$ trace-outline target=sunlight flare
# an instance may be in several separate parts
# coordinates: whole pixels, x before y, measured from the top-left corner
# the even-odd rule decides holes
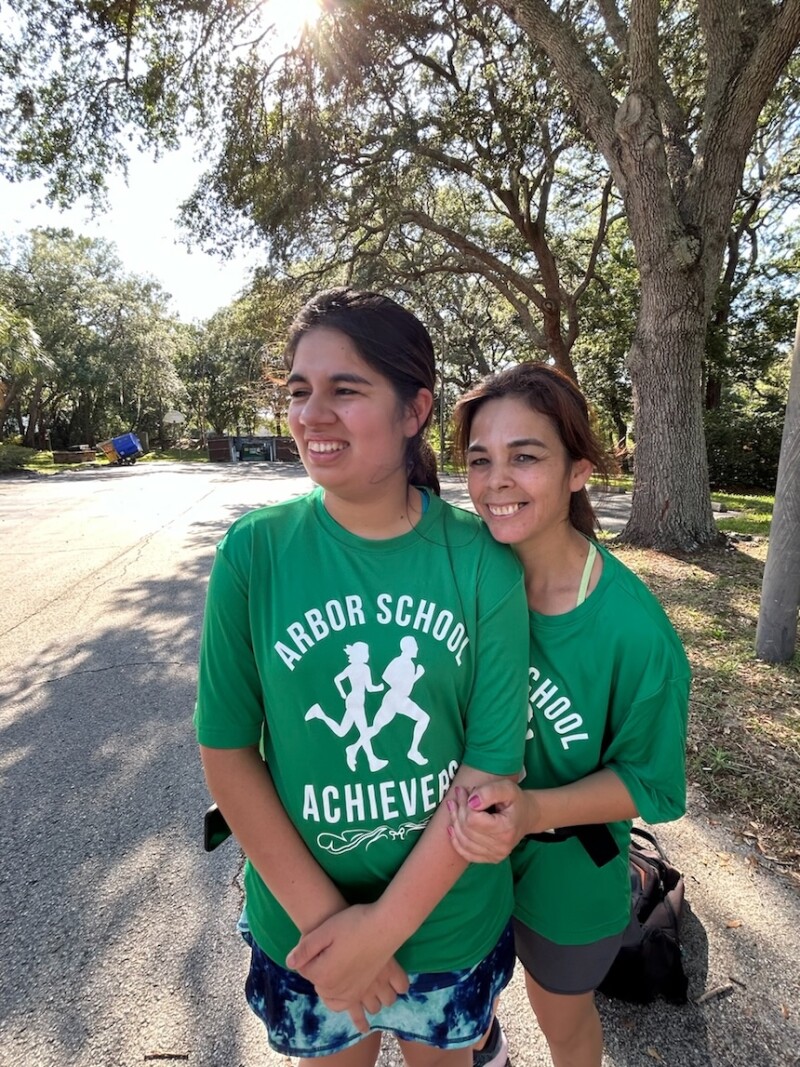
[[[273,24],[275,33],[281,43],[292,44],[304,28],[314,25],[321,15],[321,0],[266,0],[264,8],[268,21]]]

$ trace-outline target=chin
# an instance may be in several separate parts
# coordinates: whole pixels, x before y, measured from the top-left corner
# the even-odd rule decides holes
[[[501,523],[498,524],[496,520],[484,520],[492,535],[495,540],[501,543],[513,544],[519,539],[519,535]]]

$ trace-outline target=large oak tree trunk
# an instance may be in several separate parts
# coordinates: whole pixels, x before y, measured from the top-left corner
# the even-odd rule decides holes
[[[590,137],[602,153],[624,201],[641,277],[641,308],[630,363],[635,409],[635,487],[630,521],[623,535],[628,542],[664,549],[689,550],[717,540],[711,507],[702,416],[702,355],[736,197],[760,113],[800,39],[800,0],[741,4],[735,0],[695,0],[698,29],[705,41],[707,61],[697,138],[688,135],[697,118],[683,111],[660,59],[660,0],[630,0],[626,15],[617,0],[597,0],[598,13],[628,75],[625,93],[605,80],[574,24],[568,5],[554,5],[551,0],[495,0],[497,4],[548,54]]]
[[[701,369],[705,323],[696,298],[687,300],[685,290],[689,284],[662,272],[643,281],[641,309],[635,338],[628,358],[634,393],[634,423],[636,430],[634,457],[635,478],[630,521],[620,539],[661,549],[692,550],[717,538],[708,489],[708,473],[702,417]]]

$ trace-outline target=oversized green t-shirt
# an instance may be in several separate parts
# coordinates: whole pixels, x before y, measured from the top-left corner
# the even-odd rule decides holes
[[[417,841],[461,762],[491,774],[517,774],[522,765],[526,724],[527,610],[520,566],[508,548],[495,544],[478,519],[433,497],[419,524],[406,535],[385,541],[365,540],[346,531],[327,514],[320,489],[306,497],[252,512],[235,523],[220,544],[210,579],[203,633],[195,724],[200,744],[226,749],[260,744],[281,801],[314,856],[351,903],[377,900]],[[511,864],[470,867],[397,956],[407,971],[438,971],[471,966],[492,948],[512,910]],[[245,874],[248,920],[257,944],[280,965],[299,938],[298,931],[250,863]]]
[[[579,607],[557,617],[530,612],[529,718],[523,787],[544,788],[572,783],[603,767],[614,769],[628,789],[642,818],[649,822],[669,821],[683,815],[686,801],[685,750],[690,672],[683,646],[659,603],[640,579],[600,545],[603,570],[597,587]],[[598,869],[576,837],[560,842],[523,842],[513,854],[516,917],[543,936],[560,944],[584,944],[621,931],[629,922],[630,886],[627,862],[630,821],[609,824],[620,848],[620,857]]]

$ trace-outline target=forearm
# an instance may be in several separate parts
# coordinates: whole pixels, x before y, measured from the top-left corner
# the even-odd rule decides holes
[[[449,816],[446,805],[447,796],[436,809],[420,839],[374,907],[377,928],[385,932],[387,949],[393,954],[421,925],[469,866],[454,850],[443,846],[446,841]],[[452,782],[448,795],[458,786],[468,790],[491,781],[496,781],[497,777],[462,765]]]
[[[302,933],[310,931],[348,905],[345,899],[311,854],[287,814],[278,796],[268,770],[256,748],[232,749],[217,749],[201,746],[201,757],[209,789],[240,845],[268,887]]]
[[[522,790],[527,808],[525,833],[537,833],[558,827],[610,822],[637,817],[638,812],[630,794],[620,778],[610,769],[604,768],[576,782],[549,789]]]

